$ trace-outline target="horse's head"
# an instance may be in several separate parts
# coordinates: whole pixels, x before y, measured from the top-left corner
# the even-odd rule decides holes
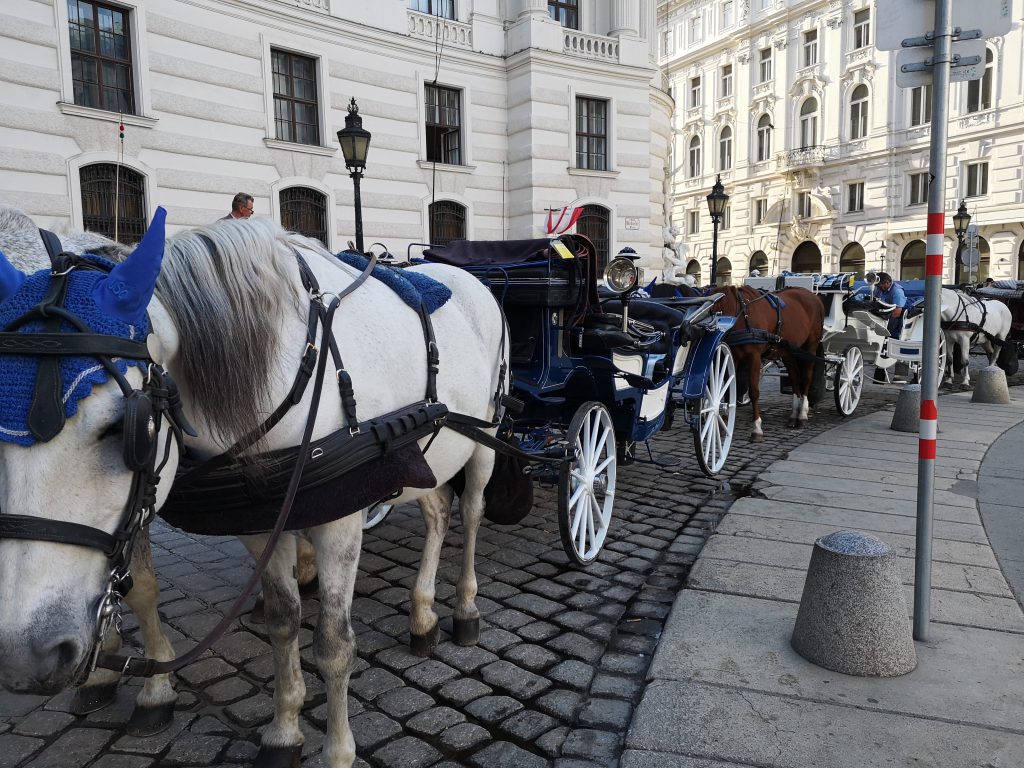
[[[128,585],[127,572],[134,532],[168,494],[179,457],[169,437],[180,422],[173,386],[147,348],[148,312],[164,250],[163,211],[159,209],[145,238],[127,259],[116,266],[100,259],[59,254],[52,269],[26,275],[0,254],[0,652],[0,686],[19,692],[52,693],[78,681],[88,669],[92,651]],[[150,312],[163,313],[155,301]]]

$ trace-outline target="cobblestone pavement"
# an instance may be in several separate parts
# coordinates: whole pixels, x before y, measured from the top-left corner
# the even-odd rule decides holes
[[[614,765],[670,607],[698,552],[733,500],[765,468],[793,446],[839,422],[829,396],[813,414],[810,428],[798,433],[782,427],[790,402],[769,379],[764,397],[766,442],[749,444],[749,407],[742,408],[728,468],[718,480],[704,479],[695,464],[691,434],[684,428],[660,435],[654,443],[655,452],[682,458],[672,471],[641,464],[620,468],[615,518],[602,554],[588,569],[570,567],[560,546],[554,492],[538,489],[536,509],[518,526],[482,526],[477,561],[482,631],[479,647],[461,648],[447,640],[459,560],[457,515],[442,555],[437,596],[443,639],[431,658],[423,660],[408,653],[408,592],[420,557],[421,524],[416,507],[401,507],[365,537],[353,609],[359,657],[350,685],[350,714],[360,765],[414,768],[433,765],[529,768],[552,765],[567,768]],[[249,764],[257,749],[259,728],[272,718],[271,651],[260,627],[244,619],[201,660],[177,674],[179,700],[173,726],[157,736],[139,740],[123,733],[139,683],[126,683],[113,706],[81,718],[68,714],[68,692],[49,699],[0,694],[0,768],[148,768],[152,766],[225,766]],[[192,537],[156,522],[153,530],[154,554],[162,588],[161,611],[178,652],[188,648],[221,617],[251,570],[251,560],[234,539]],[[305,766],[318,766],[327,704],[310,652],[318,600],[305,598],[300,642],[308,692],[301,724],[306,735]],[[898,389],[866,385],[860,413],[894,402]],[[127,616],[128,643],[134,642],[134,618]]]

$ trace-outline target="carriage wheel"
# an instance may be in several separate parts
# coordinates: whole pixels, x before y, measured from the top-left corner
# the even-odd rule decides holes
[[[714,351],[706,382],[696,415],[696,421],[693,431],[695,450],[699,466],[706,476],[711,477],[720,471],[728,458],[736,419],[737,396],[736,373],[734,360],[728,345],[720,344]]]
[[[379,502],[369,508],[363,510],[363,530],[366,531],[371,529],[382,523],[394,507],[393,505]]]
[[[940,390],[944,378],[947,359],[947,351],[945,334],[941,330],[939,334],[938,355],[938,373],[936,387],[936,391]]]
[[[559,527],[562,546],[567,556],[581,566],[595,561],[602,547],[611,521],[616,485],[617,453],[614,429],[608,409],[599,402],[587,402],[578,409],[572,419],[566,435],[569,448],[569,460],[561,467],[559,485]]]
[[[854,412],[858,404],[862,393],[864,374],[864,361],[862,351],[856,346],[848,346],[843,353],[843,360],[835,367],[833,391],[836,409],[841,416],[848,417]]]

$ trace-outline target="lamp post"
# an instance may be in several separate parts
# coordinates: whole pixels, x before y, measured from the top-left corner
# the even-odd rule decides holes
[[[345,128],[336,133],[345,159],[345,163],[354,184],[354,202],[357,252],[364,253],[363,241],[360,181],[366,166],[366,160],[371,134],[362,127],[362,120],[358,112],[358,107],[353,96],[350,101],[345,121]]]
[[[717,246],[718,228],[723,216],[729,197],[726,193],[719,174],[711,191],[706,197],[713,225],[713,238],[712,261],[710,275],[710,286],[715,288],[717,279],[717,263],[718,259]]]
[[[966,235],[971,219],[964,200],[962,200],[958,209],[957,213],[953,216],[954,230],[957,237],[958,245],[956,253],[955,264],[954,282],[959,285],[961,281],[961,258]]]

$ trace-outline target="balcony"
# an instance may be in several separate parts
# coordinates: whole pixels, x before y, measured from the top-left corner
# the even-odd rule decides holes
[[[617,39],[605,36],[589,34],[566,28],[563,32],[563,52],[570,55],[595,60],[615,63],[619,63],[619,44]]]
[[[291,0],[287,4],[302,8],[308,9],[314,11],[324,13],[329,13],[330,9],[330,0]]]
[[[815,145],[786,151],[779,154],[777,160],[779,168],[790,169],[818,165],[838,158],[838,152],[836,147],[828,147],[820,145]]]
[[[443,38],[445,45],[472,50],[472,25],[410,10],[407,11],[408,29],[411,36],[421,38],[433,42]],[[328,0],[318,0],[325,4]]]

